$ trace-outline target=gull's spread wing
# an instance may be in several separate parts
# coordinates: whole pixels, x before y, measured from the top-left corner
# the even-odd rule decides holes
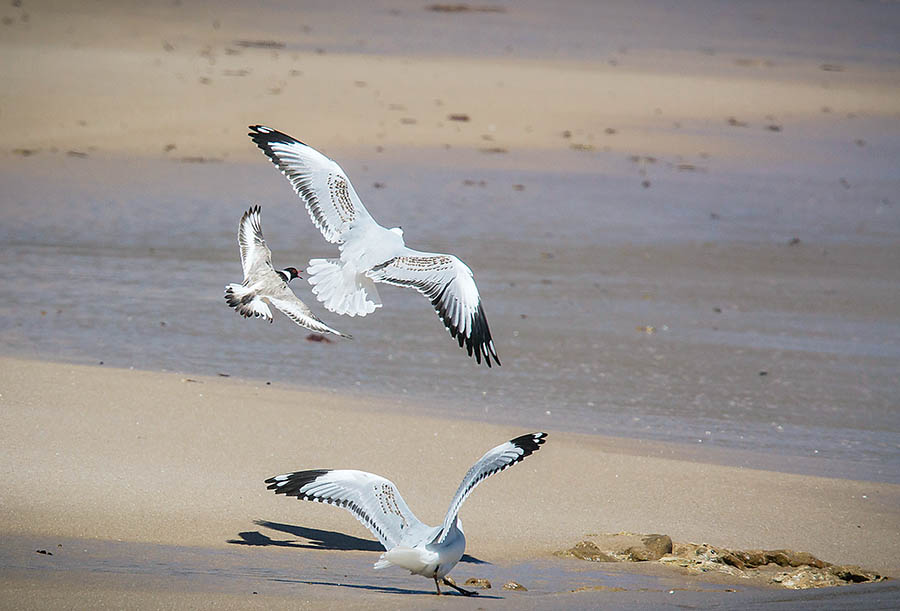
[[[408,507],[394,484],[381,476],[357,470],[307,470],[276,476],[266,480],[269,489],[274,490],[276,494],[284,494],[302,499],[326,503],[347,509],[378,538],[387,551],[398,545],[403,535],[411,529],[423,526]]]
[[[251,126],[249,135],[254,142],[273,162],[291,183],[295,191],[303,201],[315,226],[320,230],[328,242],[342,244],[349,230],[362,224],[375,223],[365,208],[345,173],[337,163],[316,150],[288,135],[265,126]]]
[[[451,503],[443,524],[442,532],[438,542],[442,542],[447,535],[456,517],[461,506],[467,497],[482,480],[519,462],[539,449],[546,439],[547,433],[540,432],[523,435],[497,446],[489,451],[471,467],[463,479]]]
[[[406,248],[403,254],[373,268],[367,275],[375,281],[416,289],[429,299],[452,337],[457,339],[460,347],[464,347],[480,364],[483,358],[489,368],[493,361],[500,365],[472,272],[462,261],[453,255],[421,252]]]

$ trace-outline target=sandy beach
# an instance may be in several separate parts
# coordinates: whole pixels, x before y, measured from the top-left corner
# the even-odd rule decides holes
[[[412,417],[391,405],[246,381],[4,359],[2,363],[4,502],[3,532],[34,547],[24,559],[55,562],[95,541],[128,542],[175,548],[239,549],[244,570],[267,561],[265,539],[314,545],[296,531],[317,531],[327,549],[337,533],[371,543],[350,560],[335,560],[360,575],[341,575],[351,584],[360,578],[382,579],[382,573],[368,575],[377,543],[350,515],[330,507],[275,497],[262,482],[275,473],[304,468],[365,468],[394,480],[420,519],[438,523],[463,472],[486,448],[522,432],[517,429],[455,419]],[[810,552],[826,561],[862,565],[895,576],[899,570],[891,542],[900,513],[900,486],[766,472],[661,456],[658,448],[624,440],[551,432],[549,442],[534,458],[485,483],[467,503],[462,514],[469,542],[467,554],[494,565],[513,566],[529,560],[546,560],[592,532],[664,532],[674,539],[750,549],[791,548]],[[304,553],[289,546],[277,550],[299,580],[317,563],[332,563],[325,552]],[[4,569],[26,604],[48,602],[47,596],[30,590],[22,566]],[[127,587],[100,570],[81,569],[99,581],[100,591]],[[425,581],[392,573],[390,585],[427,591]],[[384,592],[370,604],[402,605],[401,598]],[[461,563],[457,577],[478,576],[483,567]],[[332,601],[331,595],[300,587],[296,595]],[[64,572],[43,569],[41,579],[68,581]],[[160,582],[169,552],[148,577]],[[141,569],[119,569],[131,580],[142,581]],[[568,603],[532,600],[532,604],[582,604],[578,594]],[[144,584],[142,597],[152,601],[155,587]],[[35,554],[36,545],[55,554],[47,559]],[[136,564],[150,552],[137,547]],[[265,589],[265,577],[259,576],[256,590]],[[583,585],[600,585],[586,574]],[[695,585],[697,578],[672,575]],[[362,597],[353,597],[354,604],[369,605]],[[18,546],[4,548],[13,558]],[[528,580],[508,572],[506,579]]]
[[[0,232],[0,443],[0,608],[419,608],[460,604],[510,608],[897,607],[900,570],[900,266],[900,47],[900,6],[890,2],[710,4],[571,2],[556,11],[537,1],[448,7],[408,2],[377,2],[337,10],[329,3],[24,1],[0,7],[0,177],[3,219]],[[457,253],[475,270],[503,367],[479,368],[457,349],[421,297],[386,288],[384,310],[362,320],[335,316],[316,304],[305,283],[293,287],[328,322],[354,335],[354,341],[312,342],[285,317],[269,325],[235,316],[220,298],[224,284],[239,280],[236,222],[251,202],[263,205],[263,225],[278,265],[302,265],[312,256],[333,256],[283,180],[246,137],[246,126],[260,122],[291,133],[340,161],[374,216],[388,226],[402,224],[416,248]],[[537,429],[550,434],[539,454],[481,485],[462,509],[469,554],[451,576],[489,578],[495,586],[476,600],[432,597],[429,580],[373,569],[379,545],[346,511],[274,496],[262,482],[278,472],[316,468],[360,468],[391,478],[421,520],[438,524],[463,473],[487,448]],[[837,565],[857,565],[893,578],[883,583],[790,592],[766,582],[649,563],[599,563],[555,556],[595,533],[650,533],[737,550],[795,549]],[[525,584],[527,593],[501,589],[510,579]]]

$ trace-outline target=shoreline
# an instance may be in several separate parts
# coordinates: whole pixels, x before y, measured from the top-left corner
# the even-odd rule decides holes
[[[820,458],[786,453],[756,452],[722,445],[682,443],[632,435],[614,435],[579,430],[562,422],[557,425],[544,425],[549,430],[586,438],[602,444],[612,453],[642,457],[653,457],[727,467],[802,476],[822,477],[848,481],[898,485],[900,481],[893,481],[887,473],[882,477],[865,477],[872,474],[872,464],[841,459]],[[91,363],[69,359],[55,359],[38,356],[0,354],[0,361],[8,360],[92,368],[103,368],[115,371],[181,376],[191,382],[220,381],[242,385],[274,387],[284,391],[326,396],[340,396],[356,406],[371,400],[393,417],[399,418],[420,416],[441,419],[441,413],[454,413],[454,401],[450,399],[437,400],[403,393],[401,397],[386,391],[380,393],[351,387],[340,389],[329,386],[318,386],[283,380],[268,380],[262,377],[243,376],[226,373],[211,374],[172,369],[154,369]],[[507,418],[467,413],[462,420],[473,424],[508,428],[512,425]],[[830,471],[838,471],[845,474],[840,476],[830,475]],[[430,403],[426,408],[420,405],[426,401]],[[858,478],[846,473],[860,473]]]

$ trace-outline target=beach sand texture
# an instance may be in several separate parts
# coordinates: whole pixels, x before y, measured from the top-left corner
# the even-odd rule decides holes
[[[631,531],[733,548],[794,548],[827,560],[900,576],[900,265],[900,44],[900,5],[893,3],[569,3],[557,10],[538,2],[493,3],[447,13],[419,2],[378,2],[336,10],[328,3],[156,2],[23,2],[0,6],[0,181],[2,188],[0,351],[0,608],[285,607],[289,606],[416,607],[462,602],[434,598],[426,579],[371,569],[378,545],[346,511],[275,497],[261,482],[275,473],[308,468],[362,468],[391,478],[423,522],[438,523],[463,473],[487,448],[534,429],[551,434],[540,454],[481,485],[463,507],[469,558],[451,576],[491,578],[491,605],[537,607],[768,605],[896,606],[900,594],[891,581],[810,595],[650,565],[598,565],[552,556],[593,533]],[[288,132],[339,160],[378,222],[403,226],[411,247],[456,253],[474,269],[503,367],[479,369],[452,343],[421,296],[383,289],[384,308],[366,319],[342,319],[321,309],[302,282],[293,288],[326,322],[354,335],[354,341],[312,342],[284,316],[270,326],[233,315],[220,296],[225,283],[238,281],[237,220],[255,202],[277,265],[302,267],[311,256],[334,256],[280,177],[244,134],[256,122]],[[524,583],[528,593],[501,590],[508,579]]]
[[[134,545],[130,562],[107,550],[108,565],[94,559],[67,568],[78,578],[109,579],[105,572],[146,573],[155,580],[178,570],[165,560],[196,549],[243,549],[241,561],[255,567],[254,552],[271,546],[278,550],[282,579],[309,579],[320,563],[340,565],[339,574],[329,577],[360,585],[383,583],[383,572],[370,571],[377,547],[366,530],[346,513],[327,506],[275,497],[262,483],[269,475],[302,468],[352,468],[359,465],[394,480],[420,520],[438,524],[463,473],[482,451],[520,430],[451,418],[411,417],[376,401],[355,401],[328,393],[279,388],[257,382],[3,359],[3,396],[4,532],[16,535],[5,548],[8,575],[19,589],[28,575],[66,583],[66,572],[46,572],[53,562],[97,540],[153,544],[149,549]],[[468,499],[462,514],[469,542],[467,552],[476,559],[507,567],[499,579],[526,581],[541,573],[518,565],[567,548],[590,532],[664,531],[678,541],[708,541],[746,549],[790,548],[808,551],[827,561],[860,565],[896,576],[897,562],[891,542],[900,514],[900,486],[768,472],[667,456],[663,448],[638,442],[554,432],[539,456],[486,482]],[[336,533],[348,535],[359,551],[353,561],[333,560],[322,552],[300,553],[290,545],[323,537],[325,550],[332,546]],[[398,576],[394,570],[385,585],[428,591],[426,581]],[[618,585],[621,579],[586,575],[574,586]],[[485,574],[481,565],[460,564],[456,578]],[[554,603],[545,596],[531,604],[580,604],[580,597]],[[681,588],[714,587],[682,576]],[[302,588],[295,594],[330,601],[332,594],[311,593]],[[267,590],[265,574],[259,574],[255,590]],[[390,595],[372,604],[401,604]],[[34,554],[37,549],[51,550],[53,559]],[[193,566],[197,572],[205,572],[208,559]],[[154,546],[168,546],[176,552],[155,551]],[[224,597],[220,582],[211,589]]]

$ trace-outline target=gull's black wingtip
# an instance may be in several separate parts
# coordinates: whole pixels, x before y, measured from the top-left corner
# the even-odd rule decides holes
[[[263,125],[251,125],[247,128],[249,129],[248,135],[255,143],[260,139],[265,139],[271,134],[275,131]]]
[[[287,474],[277,475],[266,479],[267,489],[274,490],[276,494],[285,494],[289,496],[294,496],[298,495],[301,488],[315,480],[319,477],[330,472],[330,469],[316,469],[312,470],[300,471]]]
[[[476,311],[471,320],[472,330],[470,336],[465,338],[465,342],[469,355],[475,358],[477,364],[481,364],[483,360],[489,369],[494,364],[501,365],[500,361],[493,343],[491,334],[486,317],[481,302],[479,301]],[[462,338],[459,343],[462,347]],[[445,326],[447,323],[447,319],[445,319]]]
[[[548,434],[544,432],[538,432],[520,436],[511,440],[510,443],[523,450],[522,458],[528,456],[539,449],[540,446],[545,443]]]
[[[491,366],[490,357],[493,356],[493,361],[497,366],[502,366],[500,360],[494,347],[492,339],[488,336],[486,343],[483,345],[485,350],[484,354],[487,361],[489,368]]]
[[[278,134],[282,133],[264,125],[259,124],[247,126],[250,131],[248,134],[251,137],[268,137],[274,134]]]
[[[267,144],[275,142],[286,143],[296,143],[306,145],[302,142],[285,133],[279,131],[264,125],[251,125],[247,127],[250,131],[248,135],[260,148],[264,148]]]

